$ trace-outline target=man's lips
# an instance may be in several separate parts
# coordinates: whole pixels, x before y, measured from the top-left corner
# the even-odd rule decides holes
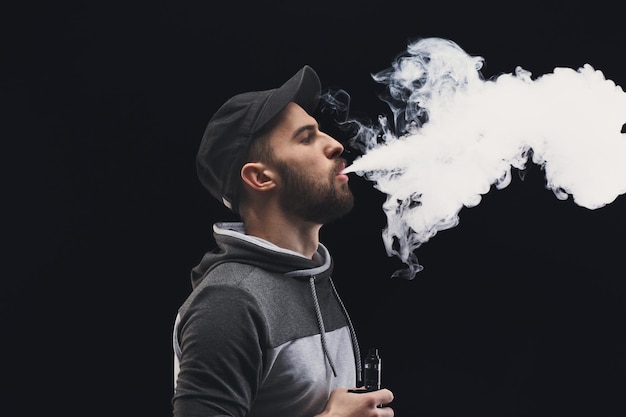
[[[336,172],[336,176],[340,179],[346,182],[348,182],[349,178],[348,178],[347,174],[344,174],[343,171],[346,167],[346,166],[345,162],[343,162],[339,164],[337,169]]]

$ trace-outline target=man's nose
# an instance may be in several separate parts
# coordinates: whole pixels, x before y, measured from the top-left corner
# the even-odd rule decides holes
[[[327,136],[329,140],[328,144],[326,148],[326,154],[329,159],[333,159],[339,157],[344,151],[344,146],[338,141],[332,137],[327,135]]]

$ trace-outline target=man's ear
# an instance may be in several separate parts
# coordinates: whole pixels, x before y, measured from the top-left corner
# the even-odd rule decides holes
[[[241,170],[241,176],[244,182],[254,190],[259,191],[266,191],[272,189],[276,186],[274,179],[274,172],[261,162],[251,162],[244,165]]]

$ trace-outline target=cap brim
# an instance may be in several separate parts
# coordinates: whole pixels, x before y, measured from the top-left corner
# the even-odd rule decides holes
[[[318,75],[310,66],[306,65],[280,87],[276,89],[271,93],[266,102],[259,115],[254,131],[258,132],[264,128],[266,124],[284,109],[290,102],[294,102],[302,107],[307,113],[312,114],[316,109],[320,99],[321,85]]]

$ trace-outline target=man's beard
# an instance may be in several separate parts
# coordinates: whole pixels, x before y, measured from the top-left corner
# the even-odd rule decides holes
[[[281,204],[286,211],[294,214],[307,221],[324,224],[339,218],[348,213],[354,205],[354,198],[346,182],[339,188],[336,184],[336,171],[330,172],[326,183],[308,175],[304,172],[295,171],[287,164],[281,161],[275,161],[276,168],[283,181],[283,188],[281,192]]]

